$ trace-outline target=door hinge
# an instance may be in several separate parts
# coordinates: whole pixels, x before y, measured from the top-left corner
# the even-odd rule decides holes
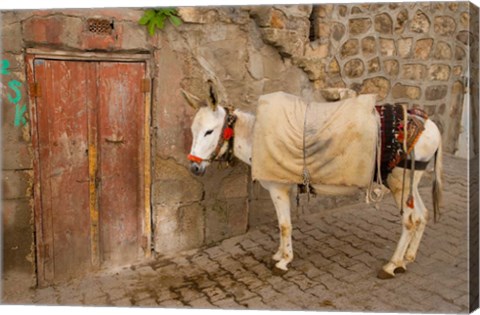
[[[144,93],[150,93],[151,91],[151,80],[150,78],[146,78],[142,80],[141,85],[141,92]]]
[[[32,82],[34,83],[30,83],[30,95],[33,97],[41,97],[41,85],[37,82]]]

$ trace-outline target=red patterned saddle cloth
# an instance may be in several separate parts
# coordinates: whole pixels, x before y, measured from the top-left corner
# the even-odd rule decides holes
[[[407,150],[405,151],[404,147],[405,127],[404,129],[405,119],[405,108],[401,105],[394,105],[389,104],[375,107],[380,116],[381,122],[381,153],[381,168],[380,166],[382,180],[386,185],[386,180],[392,169],[398,165],[406,159],[413,149],[420,136],[424,129],[425,122],[428,118],[426,112],[418,108],[414,108],[406,111],[407,117],[407,139],[406,143]]]

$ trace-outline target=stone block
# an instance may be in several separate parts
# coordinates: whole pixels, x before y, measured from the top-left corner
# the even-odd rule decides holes
[[[203,195],[203,185],[195,179],[183,165],[179,164],[172,159],[164,160],[157,156],[155,160],[154,173],[154,177],[152,202],[155,204],[169,205],[174,206],[179,204],[183,204],[201,200]]]
[[[316,8],[318,17],[323,18],[330,17],[335,7],[333,4],[321,4],[323,5],[318,5]]]
[[[11,170],[7,171],[3,170],[2,173],[2,184],[3,188],[2,193],[2,200],[17,199],[32,198],[33,196],[32,188],[33,184],[33,171],[29,170]]]
[[[443,64],[434,64],[430,66],[428,74],[428,79],[432,81],[448,81],[450,77],[450,66]]]
[[[152,50],[149,44],[148,33],[145,29],[145,26],[139,25],[138,22],[116,22],[115,25],[121,25],[123,30],[119,47],[123,50],[128,51],[142,51]]]
[[[177,180],[171,180],[157,181],[153,183],[153,191],[152,202],[155,204],[170,205],[187,204],[196,201],[201,201],[203,194],[203,188],[201,184],[192,179],[188,180],[182,179]]]
[[[434,20],[434,32],[439,35],[444,36],[450,36],[455,33],[456,27],[456,23],[454,19],[452,17],[448,16],[436,16]]]
[[[436,100],[440,100],[444,98],[447,95],[448,89],[447,85],[438,85],[434,86],[428,86],[425,92],[425,99],[431,101]]]
[[[461,66],[454,66],[453,69],[453,75],[457,77],[461,76],[463,73],[463,67]]]
[[[344,58],[356,55],[359,51],[359,43],[358,39],[348,39],[342,46],[340,52],[342,58]]]
[[[338,42],[344,37],[346,30],[345,26],[342,24],[337,22],[333,22],[331,26],[331,34],[333,39]]]
[[[272,11],[271,9],[271,14],[269,23],[269,27],[281,29],[284,29],[286,26],[286,17],[283,13],[282,11],[273,9]]]
[[[362,53],[365,55],[372,55],[376,54],[377,50],[376,46],[376,42],[375,37],[371,36],[367,37],[366,37],[361,40]]]
[[[325,100],[329,102],[334,102],[343,99],[352,98],[357,96],[356,92],[350,89],[342,88],[326,88],[328,89],[324,89],[320,90],[320,93]]]
[[[226,199],[240,198],[244,198],[248,197],[248,192],[247,188],[249,183],[247,174],[232,174],[224,179],[220,185],[220,191],[219,196]]]
[[[372,23],[371,19],[367,18],[359,18],[357,19],[350,19],[349,22],[349,31],[350,35],[357,35],[366,33],[371,27]]]
[[[21,24],[19,22],[15,22],[10,24],[2,23],[2,36],[1,40],[2,54],[6,52],[13,53],[21,53],[23,45],[22,30]],[[0,21],[2,21],[1,18],[0,16]]]
[[[452,2],[447,5],[449,10],[455,12],[457,11],[458,7],[458,3],[454,2]]]
[[[375,18],[375,31],[381,34],[392,34],[393,24],[391,17],[386,13],[381,13],[383,14],[376,15]]]
[[[410,29],[412,32],[421,33],[427,33],[429,32],[431,23],[429,19],[426,14],[419,10],[415,13],[415,15],[410,25]]]
[[[425,104],[424,109],[426,112],[428,116],[433,116],[435,114],[437,107],[436,105],[426,105]]]
[[[260,80],[264,78],[264,65],[262,55],[256,50],[252,48],[251,48],[249,49],[248,50],[248,71],[252,77],[256,80]]]
[[[344,69],[344,73],[350,78],[357,78],[363,75],[363,74],[365,70],[365,66],[362,60],[360,59],[352,59],[345,64]]]
[[[425,65],[421,64],[406,64],[402,66],[402,72],[401,77],[402,79],[411,80],[415,80],[419,81],[425,79],[427,74],[427,68]]]
[[[182,21],[186,23],[202,24],[206,24],[213,23],[217,20],[218,14],[216,10],[209,8],[187,7],[180,7],[177,12]]]
[[[217,200],[213,205],[206,208],[205,242],[208,244],[217,242],[224,239],[244,233],[247,231],[248,223],[248,208],[247,198],[236,198],[238,199],[221,200]]]
[[[420,99],[421,95],[421,90],[419,87],[415,86],[405,85],[398,83],[393,86],[392,91],[392,97],[396,99],[405,98],[411,99],[412,100],[416,100]]]
[[[396,77],[399,73],[399,62],[396,60],[386,60],[383,62],[385,74],[386,73],[392,77]]]
[[[368,73],[375,73],[379,71],[380,71],[380,59],[377,57],[374,58],[368,61]]]
[[[408,58],[410,57],[412,52],[413,38],[402,38],[397,40],[398,54],[401,58]]]
[[[34,274],[34,254],[32,251],[34,247],[34,228],[32,224],[33,212],[29,199],[19,199],[15,200],[2,200],[2,234],[3,244],[2,248],[3,266],[3,271],[7,272],[12,270],[23,272],[30,274]]]
[[[294,56],[299,56],[303,55],[306,40],[307,42],[306,34],[303,34],[294,30],[279,29],[273,28],[265,28],[261,30],[264,41],[268,44],[272,45],[278,49],[281,55],[289,57]]]
[[[309,79],[313,81],[316,80],[324,79],[326,76],[326,66],[325,61],[324,59],[304,57],[300,57],[302,58],[295,58],[294,62],[307,73]]]
[[[456,39],[461,42],[465,45],[472,45],[474,41],[474,38],[472,34],[468,31],[461,31],[457,34]]]
[[[457,45],[455,48],[455,60],[460,61],[464,60],[466,58],[466,54],[465,50],[461,47]]]
[[[453,55],[451,47],[447,42],[441,41],[437,43],[436,46],[433,56],[435,59],[442,60],[449,60],[451,59]]]
[[[160,254],[173,253],[181,251],[201,247],[204,242],[204,228],[205,224],[204,209],[201,205],[196,203],[176,208],[172,207],[154,206],[154,220],[155,224],[154,235],[154,250]]]
[[[180,91],[182,80],[185,76],[197,74],[198,66],[192,61],[184,57],[182,53],[174,51],[167,45],[162,45],[162,48],[156,51],[154,55],[156,65],[155,72],[160,74],[164,73],[168,73],[168,79],[154,80],[153,90],[154,100],[153,98],[154,109],[152,117],[153,126],[159,131],[153,134],[152,141],[155,143],[156,151],[162,158],[172,157],[178,161],[185,161],[191,145],[191,135],[190,126],[194,110],[188,106]],[[189,82],[187,90],[191,93],[197,94],[195,88],[197,82]],[[204,86],[203,80],[197,85]],[[184,68],[188,69],[186,74]]]
[[[29,169],[33,169],[32,145],[27,143],[14,141],[5,141],[4,139],[2,146],[3,153],[2,160],[2,169],[4,170]]]
[[[351,12],[352,15],[362,14],[363,12],[361,8],[357,6],[353,6],[355,7],[352,7]]]
[[[242,81],[246,74],[246,68],[244,62],[247,58],[248,53],[245,48],[247,45],[246,38],[242,37],[239,37],[234,39],[228,39],[209,43],[208,46],[203,49],[205,58],[212,67],[213,72],[220,78],[226,78],[237,81]],[[239,62],[232,63],[232,60],[243,61]]]
[[[394,39],[380,38],[380,52],[382,56],[395,56],[396,54],[396,48]]]
[[[395,28],[395,33],[400,34],[404,33],[405,27],[407,24],[408,19],[409,15],[408,14],[408,10],[404,8],[397,14]]]
[[[62,45],[61,36],[66,22],[64,18],[59,16],[44,17],[35,16],[23,22],[23,27],[24,41],[41,44],[47,44]]]
[[[368,94],[370,93],[377,94],[377,101],[380,101],[385,99],[388,94],[390,90],[390,80],[384,77],[378,76],[380,77],[375,77],[364,80],[361,87],[360,94]]]
[[[330,23],[322,22],[316,24],[316,28],[315,33],[317,36],[317,38],[327,38],[330,36],[331,32],[331,30]]]
[[[311,44],[306,46],[305,52],[305,56],[308,57],[317,58],[321,59],[322,58],[326,58],[329,54],[329,49],[330,45],[328,43],[326,44],[319,44],[315,42]]]
[[[328,65],[328,73],[332,75],[336,75],[340,74],[340,66],[336,58],[333,58]]]
[[[426,39],[420,39],[416,41],[414,52],[414,56],[416,59],[427,60],[429,57],[432,50],[433,43],[433,39],[429,38],[424,38]]]
[[[462,12],[460,16],[460,18],[459,23],[460,21],[459,27],[460,27],[464,29],[469,29],[470,25],[470,16],[469,12]]]

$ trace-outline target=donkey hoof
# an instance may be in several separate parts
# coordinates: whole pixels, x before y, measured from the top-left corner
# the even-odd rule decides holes
[[[394,271],[395,274],[400,273],[404,273],[408,270],[404,267],[402,266],[398,266],[400,267],[397,267]]]
[[[396,276],[389,273],[382,269],[380,269],[377,274],[377,278],[384,280],[385,279],[391,279],[395,277]]]

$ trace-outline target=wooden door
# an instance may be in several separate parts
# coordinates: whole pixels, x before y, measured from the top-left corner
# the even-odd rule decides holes
[[[35,99],[36,125],[36,145],[38,160],[35,168],[39,195],[36,204],[37,248],[37,266],[40,284],[67,280],[103,266],[116,266],[130,263],[143,256],[148,249],[143,246],[150,233],[145,226],[145,120],[146,97],[141,88],[145,75],[145,62],[99,62],[36,59],[33,64],[35,85],[40,87]]]
[[[145,70],[143,64],[121,63],[100,63],[97,68],[97,76],[101,78],[98,83],[98,144],[100,160],[98,173],[100,177],[99,205],[100,221],[100,233],[103,259],[119,265],[131,257],[136,257],[140,248],[139,244],[142,236],[139,228],[143,222],[137,212],[143,209],[144,191],[143,178],[144,160],[143,139],[144,111],[144,96],[140,89]]]

